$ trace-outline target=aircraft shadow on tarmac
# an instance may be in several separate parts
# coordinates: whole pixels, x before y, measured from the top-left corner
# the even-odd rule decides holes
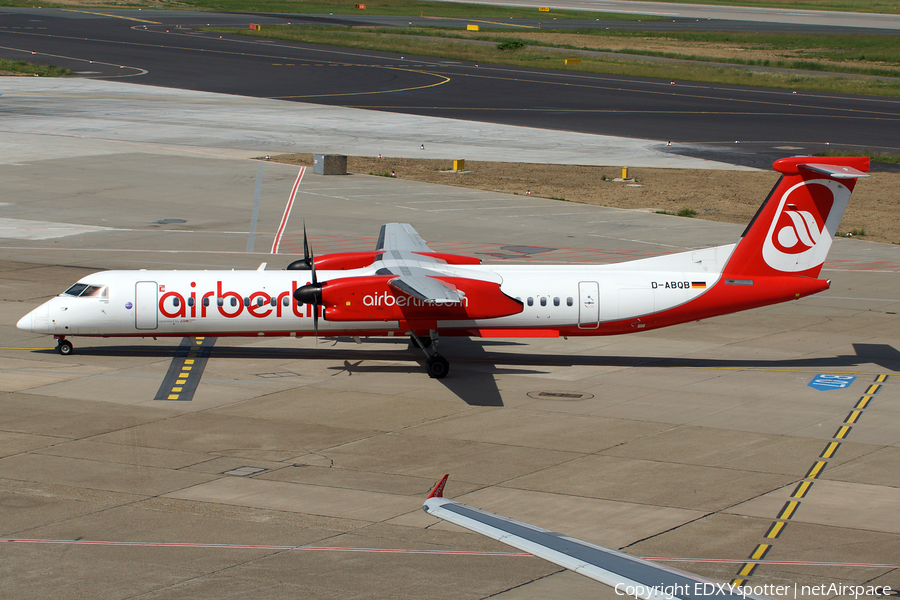
[[[540,368],[574,366],[668,368],[797,369],[845,369],[867,364],[873,364],[890,371],[900,371],[900,351],[888,344],[853,343],[854,354],[823,357],[780,360],[706,359],[648,356],[597,356],[557,354],[553,355],[509,353],[489,349],[527,345],[522,342],[455,338],[441,347],[455,368],[445,379],[431,381],[443,386],[471,406],[504,406],[494,375],[515,374],[547,374]],[[349,338],[326,338],[328,344],[313,348],[265,348],[216,346],[209,358],[256,359],[283,359],[343,361],[341,365],[329,367],[335,374],[396,373],[413,373],[422,371],[423,358],[419,350],[381,350],[336,348],[338,342],[354,342]],[[173,357],[178,347],[161,348],[137,345],[122,346],[82,347],[76,352],[84,356],[122,356]],[[398,342],[407,343],[402,338],[393,340],[367,340],[366,343],[379,343],[396,346]],[[416,364],[402,365],[384,365],[385,361],[411,362]],[[34,352],[50,354],[56,350],[42,349]],[[379,364],[366,364],[366,361],[379,361]]]

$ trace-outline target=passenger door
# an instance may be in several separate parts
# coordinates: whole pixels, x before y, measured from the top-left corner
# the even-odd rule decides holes
[[[157,307],[158,297],[158,287],[156,281],[142,281],[136,283],[135,296],[135,328],[141,330],[152,330],[157,328],[158,324],[158,311]]]
[[[599,328],[600,313],[599,294],[599,286],[597,282],[579,282],[579,310],[578,327],[584,329],[594,329]]]

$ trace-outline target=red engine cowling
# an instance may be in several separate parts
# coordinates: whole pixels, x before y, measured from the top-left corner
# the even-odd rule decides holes
[[[464,320],[497,318],[519,313],[523,310],[523,304],[503,293],[497,283],[465,278],[451,277],[435,278],[454,286],[465,293],[464,302],[457,304],[444,304],[423,301],[392,288],[389,283],[396,275],[359,277],[331,280],[322,284],[322,302],[326,319],[332,321],[411,321],[434,320]]]
[[[369,251],[371,252],[358,252],[338,253],[319,256],[314,259],[316,268],[320,270],[348,270],[362,268],[372,265],[381,252]]]

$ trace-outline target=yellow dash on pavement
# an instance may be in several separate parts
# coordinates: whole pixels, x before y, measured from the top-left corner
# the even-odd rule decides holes
[[[833,437],[836,439],[844,439],[849,432],[852,428],[850,426],[844,425],[839,428],[836,432]]]
[[[878,392],[881,386],[880,384],[872,384],[866,389],[865,394],[874,394]]]
[[[777,518],[783,520],[789,520],[792,516],[798,507],[800,503],[799,501],[789,501],[785,503],[785,504],[781,512]]]
[[[844,422],[854,424],[862,413],[863,412],[859,410],[855,410],[850,412]]]
[[[741,569],[738,574],[742,576],[748,576],[752,575],[755,570],[757,566],[757,563],[747,562]]]
[[[831,458],[834,454],[841,444],[838,442],[830,442],[820,456],[822,458]]]
[[[775,521],[772,525],[764,537],[772,539],[778,538],[780,534],[786,523],[781,521]]]
[[[803,498],[807,493],[809,489],[813,483],[812,481],[804,481],[799,484],[791,496],[793,498]]]
[[[827,464],[827,462],[821,461],[816,461],[811,468],[807,473],[804,478],[807,479],[813,479],[818,478],[824,468]]]
[[[739,587],[743,586],[747,579],[737,578],[732,580],[730,583],[733,587]]]
[[[181,387],[173,387],[171,391],[174,392],[181,392],[183,388]]]
[[[167,399],[170,400],[177,400],[179,397],[179,395],[177,394],[170,394]]]
[[[876,377],[875,381],[879,383],[885,382],[889,377],[889,375],[885,374],[881,374]]]
[[[861,409],[865,409],[868,405],[872,398],[871,396],[862,396],[854,408]]]
[[[179,379],[175,381],[176,385],[182,385],[186,383],[186,380],[184,379]]]
[[[187,359],[183,362],[185,362],[185,364],[194,364],[195,361],[192,359]]]

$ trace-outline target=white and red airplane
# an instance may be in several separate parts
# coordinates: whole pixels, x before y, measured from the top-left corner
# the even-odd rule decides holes
[[[868,157],[830,158],[798,157],[777,160],[773,167],[783,175],[737,243],[609,265],[484,265],[476,258],[433,252],[409,224],[384,224],[375,251],[312,256],[305,244],[305,258],[292,263],[286,270],[140,271],[103,271],[88,276],[23,317],[16,326],[23,331],[55,335],[61,355],[74,352],[68,336],[308,336],[312,335],[383,336],[407,335],[426,354],[428,375],[442,379],[450,366],[436,351],[438,335],[509,338],[610,335],[643,331],[796,299],[828,289],[830,281],[817,279],[857,179],[868,175]],[[310,277],[298,277],[298,270],[310,270]]]

